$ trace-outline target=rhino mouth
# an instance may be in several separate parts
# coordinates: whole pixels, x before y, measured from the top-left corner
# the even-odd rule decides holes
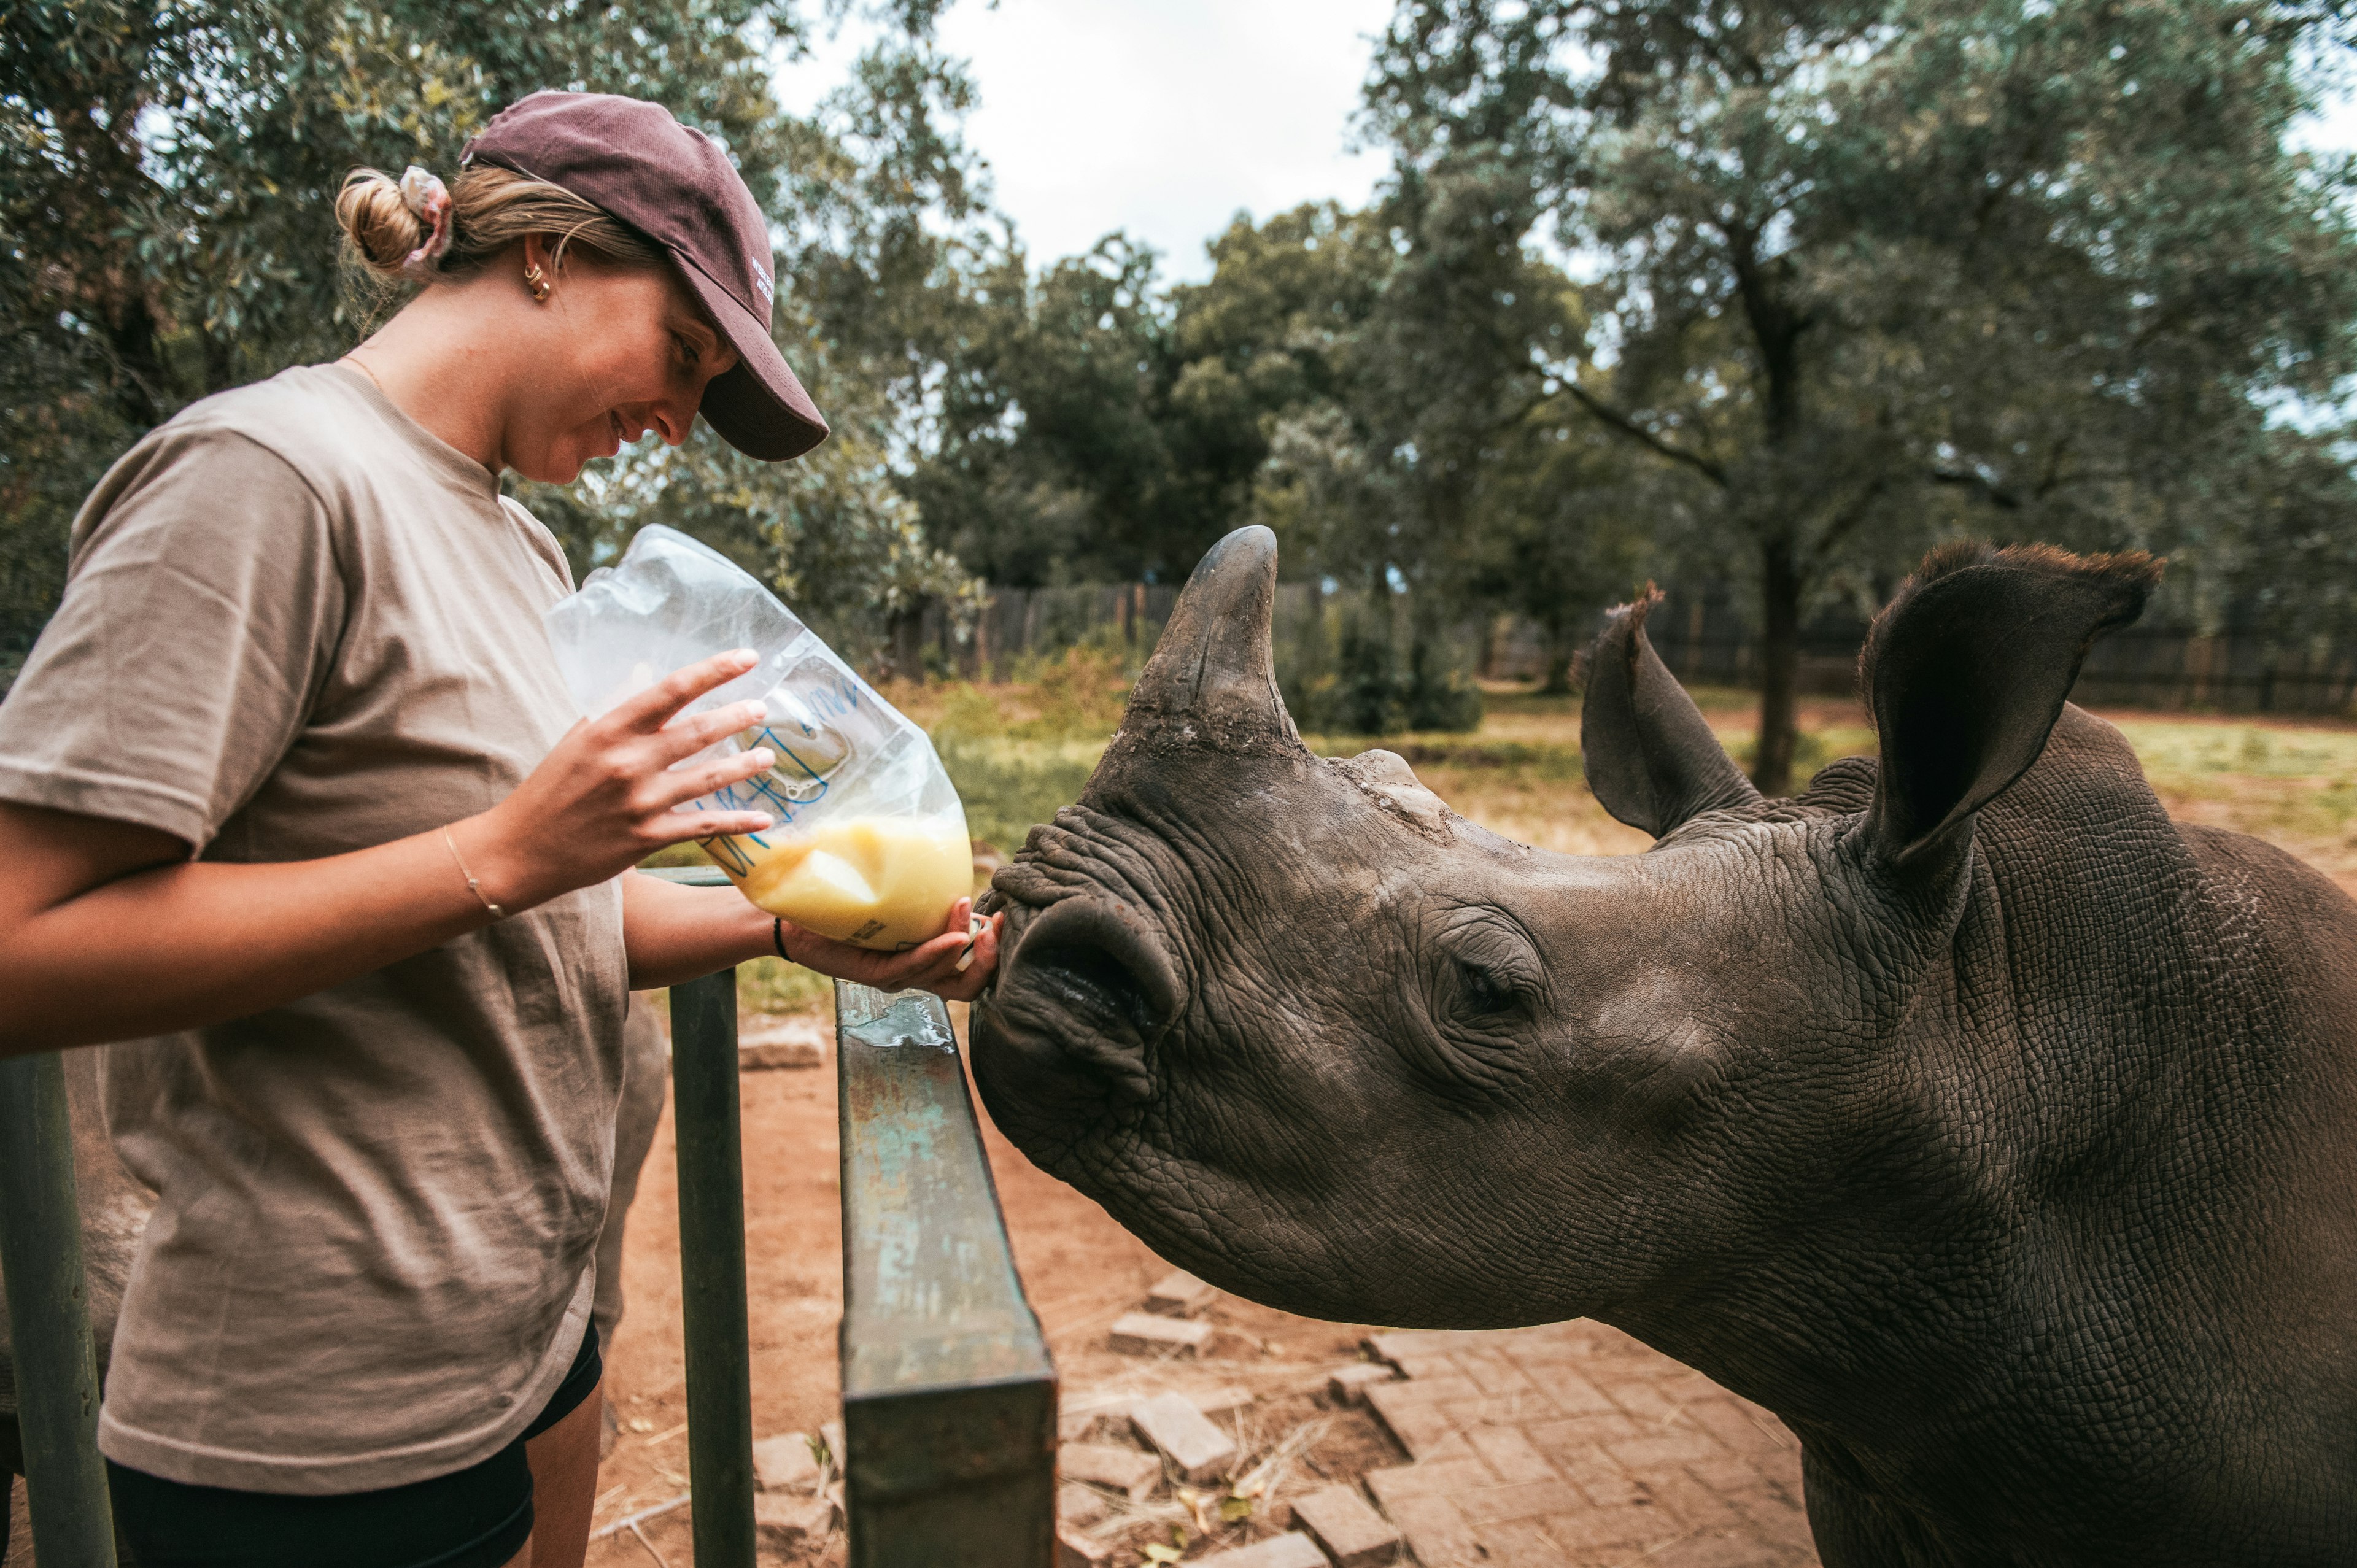
[[[976,1010],[977,1043],[1026,1079],[1031,1094],[1062,1101],[1092,1092],[1134,1102],[1150,1097],[1154,1085],[1149,1057],[1180,1009],[1180,986],[1160,940],[1135,909],[1106,897],[1065,897],[1044,909],[1018,912],[1010,923],[1017,932],[992,993]],[[977,1052],[977,1071],[984,1070],[985,1058]]]

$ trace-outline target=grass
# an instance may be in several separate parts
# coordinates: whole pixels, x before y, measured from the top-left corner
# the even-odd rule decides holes
[[[2193,715],[2105,711],[2134,747],[2156,792],[2174,817],[2252,833],[2295,854],[2357,892],[2357,726],[2329,720],[2302,724]],[[1119,719],[1125,678],[1112,654],[1084,648],[1026,671],[1028,679],[1001,684],[894,685],[884,694],[930,732],[963,799],[974,838],[1010,855],[1030,828],[1078,797]],[[1636,854],[1651,841],[1609,817],[1587,789],[1581,764],[1578,699],[1500,685],[1487,689],[1487,716],[1475,733],[1304,736],[1319,755],[1345,757],[1379,746],[1405,757],[1426,785],[1464,816],[1510,838],[1565,854]],[[1805,698],[1800,709],[1795,785],[1831,759],[1874,751],[1874,735],[1855,702]],[[802,1011],[826,1005],[831,993],[816,975],[770,958],[740,970],[740,1008],[748,1014]],[[1731,756],[1748,765],[1755,741],[1756,694],[1730,689],[1699,688],[1694,696]],[[700,864],[701,851],[680,845],[653,863]]]

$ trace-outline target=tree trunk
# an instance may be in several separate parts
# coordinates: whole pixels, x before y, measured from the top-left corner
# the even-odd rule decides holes
[[[928,596],[919,596],[912,598],[908,607],[887,613],[886,625],[889,662],[893,673],[899,678],[921,683],[924,678],[923,650],[923,622],[931,601]]]
[[[1542,623],[1544,637],[1544,667],[1539,693],[1548,695],[1568,694],[1571,689],[1570,673],[1578,650],[1574,628],[1566,617],[1550,617]]]
[[[1777,797],[1789,793],[1795,739],[1794,692],[1797,671],[1802,584],[1789,540],[1779,538],[1762,543],[1763,628],[1760,672],[1762,685],[1752,781],[1765,796]]]

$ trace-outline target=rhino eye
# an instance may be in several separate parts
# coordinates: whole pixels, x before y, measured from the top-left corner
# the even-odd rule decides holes
[[[1511,1011],[1519,1005],[1521,998],[1518,989],[1505,977],[1480,963],[1459,961],[1458,971],[1464,1003],[1469,1011],[1486,1014]]]
[[[1436,933],[1448,976],[1450,1010],[1468,1021],[1527,1012],[1544,990],[1543,973],[1535,950],[1519,924],[1493,908],[1460,908],[1450,912]]]

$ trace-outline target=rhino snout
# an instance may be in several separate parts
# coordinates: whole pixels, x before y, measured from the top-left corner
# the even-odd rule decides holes
[[[1183,992],[1158,935],[1135,909],[1108,898],[1069,896],[1025,918],[991,994],[977,1014],[978,1047],[1003,1057],[997,1067],[1019,1072],[1032,1096],[1062,1100],[1097,1094],[1135,1101],[1150,1097],[1154,1083],[1146,1057],[1180,1011]],[[977,1049],[977,1071],[988,1070],[985,1049]]]

